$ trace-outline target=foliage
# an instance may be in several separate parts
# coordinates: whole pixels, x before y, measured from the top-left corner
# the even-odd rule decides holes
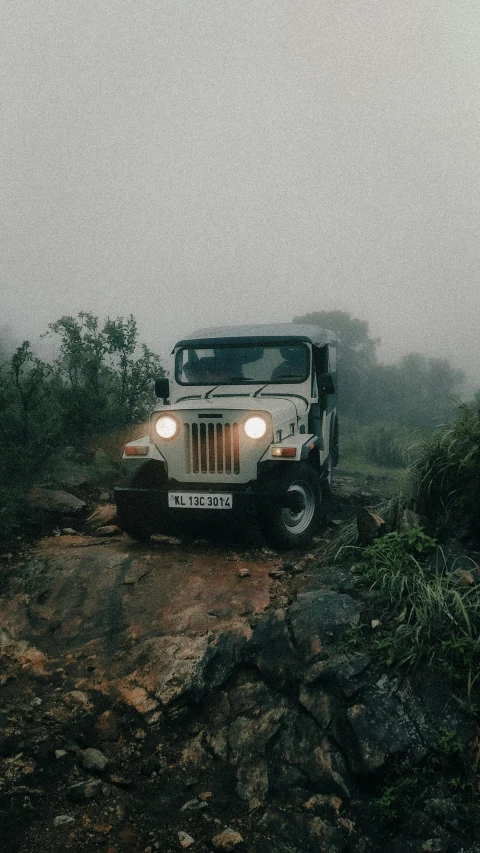
[[[417,511],[434,525],[439,533],[449,530],[450,534],[479,535],[480,529],[480,413],[468,405],[461,405],[458,419],[453,426],[436,434],[428,441],[423,442],[418,460],[412,471],[412,490],[415,495],[416,507]]]
[[[480,603],[475,586],[468,586],[454,565],[448,565],[443,552],[436,542],[419,527],[402,533],[389,533],[361,551],[360,571],[366,581],[378,592],[390,611],[391,628],[379,639],[379,647],[386,664],[401,663],[417,664],[422,660],[462,664],[462,678],[471,677],[471,670],[480,662]]]
[[[362,424],[355,420],[344,418],[342,422],[342,460],[365,460],[373,465],[396,468],[404,468],[413,461],[419,439],[418,433],[394,422],[377,421],[366,424]]]
[[[0,466],[0,541],[13,537],[26,515],[21,494],[42,472],[52,453],[67,445],[83,449],[93,436],[119,434],[124,435],[125,428],[144,420],[154,402],[153,388],[154,378],[164,375],[159,357],[139,342],[136,322],[133,317],[109,319],[102,326],[97,317],[87,312],[81,312],[75,317],[65,316],[50,325],[47,334],[56,337],[59,343],[59,354],[53,364],[46,364],[33,353],[29,342],[25,341],[0,363],[0,432],[3,448]]]
[[[139,348],[136,322],[132,315],[127,318],[108,319],[101,329],[97,318],[86,312],[80,312],[76,318],[66,316],[49,325],[49,334],[59,336],[60,353],[54,364],[54,374],[63,413],[65,430],[68,440],[75,442],[90,435],[120,429],[145,417],[153,401],[151,389],[155,378],[164,374],[159,358],[144,345],[140,347],[141,355],[135,354]]]

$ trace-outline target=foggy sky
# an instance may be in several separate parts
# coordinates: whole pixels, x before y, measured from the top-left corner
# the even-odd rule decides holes
[[[381,358],[390,360],[412,350],[447,358],[478,376],[479,254],[480,3],[474,0],[104,0],[4,0],[0,7],[0,178],[0,326],[10,324],[18,338],[33,337],[62,315],[87,310],[102,317],[135,314],[142,339],[162,354],[175,340],[199,326],[292,320],[292,316],[316,310],[344,309],[369,322],[371,333],[382,337]]]

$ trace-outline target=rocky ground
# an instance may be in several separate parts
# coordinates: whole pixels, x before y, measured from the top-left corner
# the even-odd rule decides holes
[[[374,632],[382,617],[372,591],[362,587],[356,573],[333,564],[325,549],[346,517],[360,504],[377,502],[376,484],[341,476],[322,531],[308,553],[281,555],[267,549],[254,529],[188,530],[180,538],[156,536],[148,546],[138,545],[112,526],[106,532],[84,524],[85,506],[43,507],[51,534],[0,559],[0,840],[4,853],[56,853],[63,850],[114,853],[235,850],[256,853],[342,853],[429,851],[456,853],[478,851],[476,799],[468,792],[454,797],[452,765],[446,773],[437,744],[440,729],[467,750],[475,743],[472,719],[453,701],[438,674],[426,675],[418,686],[381,665],[357,637]],[[393,765],[404,766],[406,778],[428,777],[429,791],[405,816],[395,801],[389,812],[384,783]]]

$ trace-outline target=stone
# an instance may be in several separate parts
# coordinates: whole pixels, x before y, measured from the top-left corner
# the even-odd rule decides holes
[[[27,499],[32,505],[34,509],[51,514],[64,515],[68,516],[81,514],[86,508],[86,503],[73,495],[61,490],[46,489],[36,486],[31,489],[27,495]]]
[[[162,534],[153,534],[150,539],[151,543],[161,545],[180,546],[182,543],[181,539],[175,537]]]
[[[316,590],[309,592],[301,593],[289,609],[288,614],[295,643],[304,656],[309,660],[320,652],[324,645],[329,645],[341,639],[347,630],[359,623],[361,605],[349,595],[328,590]]]
[[[77,533],[78,532],[74,529],[70,527],[66,527],[61,530],[61,534],[64,535],[76,535]]]
[[[222,832],[216,835],[212,839],[212,844],[215,849],[228,851],[234,849],[244,842],[242,835],[236,831],[229,827]]]
[[[417,721],[411,718],[397,696],[393,696],[373,688],[362,693],[362,701],[349,707],[343,720],[339,717],[334,721],[333,729],[338,742],[343,743],[353,771],[360,773],[371,773],[382,769],[390,758],[404,754],[412,763],[418,763],[425,755],[427,750],[420,736]]]
[[[196,842],[195,841],[194,838],[184,831],[179,831],[178,834],[179,843],[183,849],[186,849]]]
[[[371,506],[365,506],[358,509],[357,516],[358,541],[361,546],[367,546],[372,544],[375,539],[387,532],[387,526],[384,520],[375,512]]]
[[[314,687],[310,689],[303,685],[300,690],[299,699],[300,703],[307,709],[314,719],[323,730],[328,729],[338,708],[338,704],[334,698],[330,694],[325,692],[322,688]]]
[[[56,759],[59,759],[63,757],[68,754],[66,750],[62,749],[58,749],[56,750],[55,751],[55,755]]]
[[[100,779],[90,778],[89,779],[76,783],[69,788],[67,793],[69,798],[75,801],[81,801],[93,798],[99,795],[102,791],[103,783]]]
[[[131,779],[125,777],[118,774],[111,774],[108,778],[110,783],[120,788],[127,789],[131,787],[133,783]]]
[[[350,656],[343,655],[333,656],[325,660],[317,661],[309,667],[305,673],[304,682],[309,685],[320,682],[341,695],[348,698],[354,695],[368,680],[368,670],[372,661],[371,656],[362,654]]]
[[[80,762],[85,769],[98,772],[102,772],[108,765],[108,760],[98,749],[92,748],[88,748],[79,752],[79,756]]]
[[[95,535],[101,537],[108,537],[116,535],[122,534],[121,528],[116,525],[110,524],[112,525],[108,525],[100,526],[96,528]]]
[[[139,655],[149,662],[149,669],[155,672],[156,680],[155,695],[165,707],[181,699],[190,699],[198,702],[205,692],[205,671],[207,660],[211,661],[210,653],[207,654],[209,639],[207,635],[197,636],[188,636],[179,634],[156,637],[143,643],[139,647]]]
[[[111,710],[107,710],[97,717],[95,724],[95,731],[102,741],[116,741],[120,735],[118,719],[114,711]]]
[[[67,815],[59,815],[54,818],[54,826],[56,827],[60,826],[64,826],[74,822],[74,817]]]
[[[266,616],[259,620],[256,624],[252,638],[246,650],[247,657],[258,669],[267,682],[276,685],[290,685],[298,681],[300,665],[296,651],[292,644],[285,611],[281,608],[267,612]]]
[[[267,763],[262,759],[258,759],[251,763],[241,763],[237,769],[237,792],[240,797],[248,803],[250,809],[256,809],[262,806],[266,800],[269,788],[269,781]]]
[[[401,512],[399,517],[398,524],[398,528],[399,532],[406,532],[418,527],[422,524],[419,515],[407,508]]]
[[[313,782],[318,792],[338,795],[349,800],[350,794],[350,777],[342,756],[335,746],[319,729],[310,717],[291,714],[284,722],[282,729],[276,738],[271,753],[272,770],[271,783],[276,791],[281,791],[285,787],[299,786],[304,787]]]

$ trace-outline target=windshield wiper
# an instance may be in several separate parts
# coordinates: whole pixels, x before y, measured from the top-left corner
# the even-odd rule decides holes
[[[205,393],[203,398],[205,399],[209,399],[209,397],[219,386],[219,384],[218,384],[214,386]]]

